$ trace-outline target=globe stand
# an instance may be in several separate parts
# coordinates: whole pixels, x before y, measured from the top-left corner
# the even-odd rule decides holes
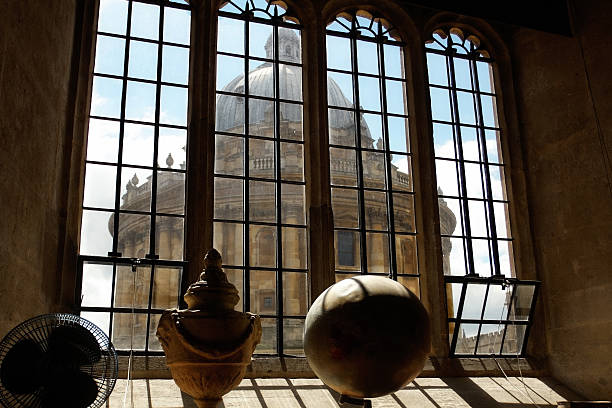
[[[340,404],[347,403],[359,406],[363,406],[365,408],[372,408],[372,404],[370,400],[362,399],[358,398],[354,398],[341,394],[340,397],[339,402]]]

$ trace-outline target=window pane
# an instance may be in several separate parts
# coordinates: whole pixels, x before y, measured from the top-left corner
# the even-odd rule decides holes
[[[152,167],[153,163],[154,137],[154,127],[152,126],[126,123],[124,126],[123,153],[123,157],[122,158],[123,164],[140,165]]]
[[[188,92],[187,88],[183,88],[168,86],[161,86],[160,119],[160,123],[183,126],[187,126],[187,112]]]
[[[164,12],[164,29],[163,34],[165,42],[170,42],[189,45],[190,41],[190,31],[191,13],[187,10],[165,7]]]
[[[388,235],[385,233],[366,233],[367,261],[368,273],[388,273],[390,269],[389,256],[389,244]]]
[[[281,184],[281,222],[284,224],[290,224],[305,225],[305,185]]]
[[[409,152],[408,146],[410,145],[408,140],[409,136],[408,130],[409,128],[408,119],[400,117],[388,116],[387,120],[389,136],[389,150],[404,153]]]
[[[393,196],[394,220],[395,232],[415,232],[415,220],[414,199],[414,195],[406,194],[394,193]]]
[[[244,55],[244,22],[234,19],[218,16],[217,50],[219,51]]]
[[[434,140],[435,156],[442,158],[455,158],[455,154],[453,134],[453,127],[449,125],[437,123],[433,123],[433,132]]]
[[[331,188],[332,208],[334,219],[334,226],[341,228],[359,228],[359,206],[358,191],[354,190],[339,188]]]
[[[215,135],[215,173],[231,175],[244,175],[244,139],[241,137],[236,137],[220,135]]]
[[[244,215],[243,203],[244,201],[244,180],[217,177],[216,176],[214,184],[214,218],[218,219],[233,220],[244,220]],[[225,256],[222,251],[221,254]]]
[[[455,86],[458,88],[468,89],[468,90],[472,89],[470,67],[470,63],[467,59],[459,58],[453,58],[453,62],[455,78]]]
[[[273,41],[273,35],[272,37],[273,27],[268,24],[262,24],[251,22],[249,24],[249,55],[256,57],[274,59],[274,49],[275,45]]]
[[[274,73],[273,66],[269,63],[265,63],[258,60],[251,60],[249,63],[249,76],[248,90],[249,94],[256,96],[260,96],[272,98],[275,96],[275,81],[273,81]],[[237,83],[238,87],[244,86],[242,81]],[[231,82],[236,84],[235,80]],[[233,90],[229,89],[227,90],[231,91]],[[273,111],[271,111],[272,115]]]
[[[159,45],[146,42],[132,40],[130,43],[130,51],[128,73],[130,77],[142,79],[157,80],[157,68],[158,46]]]
[[[80,255],[90,255],[107,256],[108,252],[112,251],[113,239],[111,233],[113,225],[112,223],[113,213],[109,212],[88,210],[83,210],[81,230]]]
[[[500,285],[490,284],[484,314],[484,319],[493,320],[506,320],[508,313],[508,306],[512,292],[513,286],[506,286],[505,288]]]
[[[360,104],[362,109],[366,110],[370,110],[379,112],[381,110],[380,99],[380,87],[379,80],[375,78],[368,77],[359,75],[358,79],[359,87],[359,98]]]
[[[157,236],[156,241],[156,253],[161,259],[174,260],[183,260],[184,228],[184,219],[181,217],[157,216],[156,219],[156,232]]]
[[[147,318],[146,314],[113,313],[113,327],[112,342],[116,349],[123,350],[127,350],[131,349],[138,350],[144,350],[147,334],[146,330]]]
[[[281,41],[282,45],[279,50],[279,61],[288,61],[296,63],[301,63],[302,56],[301,55],[301,31],[297,29],[292,29],[281,27],[279,30],[279,36],[281,37]],[[283,38],[289,38],[292,40],[283,42]]]
[[[170,169],[179,169],[186,170],[187,131],[183,129],[179,129],[164,127],[159,127],[158,154],[158,166]]]
[[[386,180],[385,167],[386,159],[384,153],[367,152],[362,152],[363,178],[363,185],[367,188],[373,188],[384,189],[386,186]]]
[[[92,161],[99,161],[112,163],[116,163],[118,152],[119,130],[119,122],[94,119],[90,119],[89,124],[87,142],[87,160]]]
[[[132,13],[131,30],[130,35],[134,37],[146,38],[154,40],[158,39],[160,7],[155,5],[148,4],[137,2],[132,2]]]
[[[84,191],[83,206],[92,207],[113,209],[115,205],[116,175],[116,167],[103,165],[87,164],[86,166]]]
[[[243,294],[244,286],[244,271],[241,269],[224,268],[224,271],[226,274],[229,282],[235,286],[238,291],[238,293],[240,300],[236,306],[235,305],[235,310],[240,311],[240,312],[244,311],[243,303],[245,302],[245,298]]]
[[[326,52],[327,50],[327,67],[329,68],[350,71],[351,69],[351,52],[350,39],[328,35],[326,39],[327,43]]]
[[[468,284],[463,307],[463,312],[461,316],[462,319],[479,319],[481,318],[484,302],[487,285],[485,284]]]
[[[485,126],[493,127],[497,127],[499,126],[496,113],[497,110],[495,97],[486,95],[481,95],[482,112],[483,118],[483,122]]]
[[[152,302],[151,307],[158,309],[165,309],[177,307],[180,294],[180,287],[182,272],[182,268],[177,268],[157,266],[155,268],[153,285]]]
[[[503,336],[504,330],[504,324],[482,324],[481,329],[477,351],[477,353],[482,354],[488,355],[495,354],[499,354],[501,350],[501,341]]]
[[[248,131],[250,135],[262,136],[272,138],[274,137],[275,119],[275,109],[273,101],[257,99],[249,99],[249,126]]]
[[[127,120],[128,119],[150,122],[154,122],[155,118],[156,85],[132,81],[128,81],[127,86],[127,90],[125,114]]]
[[[385,84],[386,88],[386,94],[387,112],[389,113],[407,115],[408,113],[406,104],[405,83],[401,81],[386,80]]]
[[[465,256],[464,239],[460,238],[446,238],[442,237],[443,245],[443,255],[444,271],[445,275],[461,276],[468,273],[466,263]],[[451,250],[446,250],[445,246],[450,249]]]
[[[236,93],[245,93],[244,76],[244,58],[222,55],[217,55],[217,66],[216,89],[219,90],[223,90]]]
[[[363,114],[361,117],[360,132],[361,130],[361,147],[368,149],[374,149],[381,150],[385,149],[382,131],[382,116],[378,114]]]
[[[116,270],[116,282],[114,304],[115,307],[140,308],[148,308],[151,273],[151,266],[145,266],[137,267],[135,274],[132,270],[131,266],[127,265],[117,265]]]
[[[276,301],[277,297],[276,288],[276,272],[272,271],[252,270],[250,273],[250,292],[251,312],[261,314],[272,315],[276,314]]]
[[[251,158],[249,161],[249,175],[252,177],[274,179],[275,175],[275,167],[276,163],[275,158],[275,142],[271,140],[249,139],[249,157]]]
[[[336,270],[349,271],[359,271],[361,268],[360,261],[361,263],[360,250],[360,233],[356,231],[342,231],[335,231],[336,265]]]
[[[118,251],[121,252],[123,257],[144,258],[146,254],[150,253],[149,248],[150,224],[150,216],[146,215],[128,214],[119,214],[119,221]]]
[[[438,194],[448,196],[459,196],[458,186],[457,163],[453,161],[436,159],[436,173],[438,188]]]
[[[460,123],[465,124],[476,124],[476,117],[474,105],[474,99],[473,94],[466,92],[458,91],[457,95],[459,118]]]
[[[372,230],[386,231],[388,228],[387,201],[387,195],[385,192],[369,191],[365,195],[365,223],[367,229]]]
[[[460,128],[461,134],[463,158],[465,160],[481,161],[480,151],[477,132],[477,129],[472,127],[463,126]]]
[[[162,77],[162,81],[167,82],[171,82],[179,84],[187,85],[189,73],[189,49],[180,47],[168,46],[164,45],[163,48]]]
[[[330,148],[330,161],[331,181],[332,185],[357,186],[356,151],[351,149]]]
[[[276,194],[276,184],[273,182],[251,181],[249,183],[249,217],[250,221],[259,222],[276,222],[276,202],[275,198]]]
[[[118,38],[101,35],[98,35],[96,47],[95,68],[96,73],[115,75],[123,76],[124,62],[125,40]]]
[[[149,330],[148,337],[148,350],[153,351],[163,351],[163,350],[156,335],[158,325],[161,318],[161,314],[154,314],[150,316]]]
[[[251,225],[249,229],[250,251],[249,258],[251,266],[260,267],[268,267],[272,268],[276,267],[276,245],[271,245],[277,241],[276,227],[260,225]]]
[[[112,118],[119,118],[121,111],[121,104],[122,84],[121,80],[106,78],[94,76],[93,80],[92,95],[90,114],[93,116],[100,116]]]
[[[408,289],[415,295],[420,298],[420,286],[419,279],[418,277],[402,276],[398,276],[398,282],[405,286]]]
[[[364,41],[356,40],[357,48],[358,72],[363,73],[378,75],[379,74],[378,65],[378,55],[377,44],[375,43]]]
[[[81,306],[104,307],[111,307],[111,300],[113,272],[113,264],[105,264],[83,263],[83,275],[81,296],[82,296]]]
[[[303,140],[303,105],[286,103],[280,103],[280,122],[279,137],[282,139],[286,139],[299,141]]]
[[[276,353],[277,347],[277,323],[276,319],[264,318],[261,319],[262,329],[262,333],[261,342],[257,346],[253,354],[272,354]]]
[[[136,168],[124,167],[121,174],[121,209],[127,210],[147,212],[151,211],[151,196],[152,190],[151,185],[152,171],[143,169]]]
[[[222,255],[224,265],[227,265],[243,266],[243,235],[244,227],[242,224],[234,223],[214,222],[213,227],[213,247],[217,249]]]
[[[397,46],[389,45],[385,44],[383,47],[384,55],[385,75],[389,77],[404,78],[403,71],[403,55],[402,48]]]
[[[304,355],[303,347],[304,319],[283,319],[283,345],[285,354],[300,356]]]
[[[411,235],[395,235],[397,274],[418,274],[417,250],[416,243],[416,237]],[[420,296],[419,291],[413,292],[418,296]],[[418,286],[418,279],[417,284]]]
[[[427,63],[428,69],[429,83],[444,86],[448,86],[447,67],[446,60],[446,56],[432,53],[427,53]]]
[[[222,95],[218,94],[216,102],[216,130],[232,133],[244,134],[245,120],[245,110],[244,97],[236,96]]]
[[[430,88],[431,108],[432,112],[432,116],[433,120],[437,120],[449,122],[451,121],[451,114],[449,102],[449,90],[431,87]]]
[[[522,348],[527,326],[525,325],[511,325],[507,325],[506,332],[506,337],[504,338],[504,342],[502,350],[502,354],[513,354],[517,355],[522,352]]]
[[[283,244],[282,265],[284,268],[299,269],[307,269],[307,245],[306,228],[298,228],[282,227]]]
[[[532,302],[535,290],[535,286],[529,285],[516,285],[511,309],[509,318],[512,320],[528,320]]]
[[[128,2],[111,0],[100,0],[98,22],[98,26],[97,28],[99,32],[105,32],[124,35],[126,31],[127,21],[127,14]]]
[[[328,109],[329,143],[334,144],[352,147],[355,146],[356,129],[355,128],[355,117],[353,112],[345,110],[333,109]]]
[[[285,181],[292,181],[299,182],[304,181],[304,164],[303,145],[295,143],[283,143],[280,144],[281,150],[280,155],[281,153],[281,179]]]
[[[302,82],[302,68],[290,65],[279,64],[279,78],[280,98],[295,101],[302,101],[301,86],[297,86]]]
[[[334,72],[328,72],[327,90],[328,94],[328,106],[345,107],[352,107],[353,103],[353,80],[351,75]]]

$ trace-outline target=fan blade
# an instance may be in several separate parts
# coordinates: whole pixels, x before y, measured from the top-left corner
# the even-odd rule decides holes
[[[96,399],[98,394],[98,387],[96,382],[89,374],[78,371],[64,373],[45,386],[41,394],[42,404],[42,408],[85,408],[92,404]]]
[[[91,365],[100,360],[101,356],[100,346],[95,336],[87,329],[81,326],[62,326],[54,329],[49,336],[49,352],[54,355],[53,361],[64,361],[68,364],[83,365]]]
[[[25,339],[19,341],[12,346],[4,358],[0,370],[0,376],[2,383],[7,390],[16,394],[25,394],[33,392],[42,385],[36,369],[43,355],[42,351],[36,342],[30,339]]]

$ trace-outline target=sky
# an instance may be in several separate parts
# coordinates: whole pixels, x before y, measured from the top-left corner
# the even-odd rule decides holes
[[[444,195],[457,195],[457,180],[454,162],[441,159],[455,157],[451,126],[434,123],[434,144],[438,184]],[[88,163],[86,171],[84,205],[112,209],[115,201],[115,167]],[[94,161],[117,162],[119,123],[106,120],[92,119],[89,126],[87,158]],[[153,125],[125,124],[123,164],[153,166]],[[111,212],[84,212],[81,254],[104,255],[112,248],[112,238],[108,230],[108,222]],[[385,80],[387,109],[389,113],[405,114],[400,47],[385,45],[385,74],[391,78]],[[126,118],[154,124],[156,92],[155,84],[128,81],[126,103]],[[122,80],[95,76],[93,84],[91,115],[119,118]],[[84,306],[110,306],[112,267],[88,264],[83,284]],[[94,69],[96,73],[123,75],[125,39],[99,35]],[[132,40],[127,76],[155,81],[157,74],[158,44]],[[187,126],[187,88],[162,85],[160,102],[160,123]],[[187,85],[189,69],[189,49],[165,44],[162,51],[162,81],[182,85]],[[178,169],[185,160],[186,131],[160,126],[159,149],[159,164],[164,168],[167,155],[171,154],[174,160],[173,169]],[[133,19],[131,35],[155,40],[159,38],[159,6],[133,2]],[[126,33],[127,2],[123,0],[101,0],[98,31],[119,34]],[[219,50],[244,55],[244,23],[231,19],[219,18]],[[190,29],[188,11],[166,8],[163,40],[188,45]],[[350,47],[346,39],[328,35],[328,68],[350,71]],[[361,106],[367,110],[381,111],[378,79],[360,75],[358,82]],[[243,58],[218,56],[217,90],[245,71]],[[391,150],[408,153],[410,147],[406,145],[407,126],[405,118],[388,116]],[[359,73],[379,74],[375,44],[358,41]],[[271,33],[271,27],[251,22],[249,52],[252,56],[265,57],[264,45]],[[447,90],[431,87],[433,120],[451,121]],[[428,53],[429,78],[432,84],[447,86],[445,58]],[[475,198],[483,196],[479,164],[465,165],[468,195]],[[462,129],[464,158],[478,161],[478,146],[474,129],[464,125]],[[471,93],[459,91],[459,116],[465,124],[476,124]],[[472,234],[486,236],[483,202],[471,201],[470,211],[473,215]],[[477,270],[489,274],[489,255],[486,240],[475,241],[474,256]],[[462,240],[454,238],[450,257],[452,274],[464,274]],[[125,168],[121,176],[122,196],[125,192],[125,185],[136,175],[139,185],[146,183],[152,170]],[[353,98],[353,82],[350,74],[330,72],[329,76],[335,81],[349,100]],[[471,89],[469,68],[463,60],[456,59],[455,66],[458,86]],[[482,96],[485,126],[496,125],[494,96]],[[364,118],[374,139],[382,138],[382,115],[365,113]],[[498,293],[490,298],[486,317],[497,318],[503,311],[505,293]],[[486,131],[488,161],[495,163],[499,162],[496,131]],[[495,199],[503,199],[500,166],[490,165],[493,193]],[[478,62],[480,88],[486,92],[492,89],[487,63]],[[479,317],[484,293],[476,294],[465,310],[466,316]],[[495,205],[498,236],[505,236],[505,209],[502,203]],[[459,200],[445,199],[458,221],[454,234],[461,234]],[[395,153],[392,162],[402,171],[409,173],[408,156]],[[108,328],[108,315],[88,313],[85,317]],[[502,268],[509,275],[509,253],[502,246],[500,253]],[[250,69],[256,68],[261,62],[251,62]]]

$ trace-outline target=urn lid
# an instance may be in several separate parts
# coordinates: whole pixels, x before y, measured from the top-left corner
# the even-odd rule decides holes
[[[184,296],[186,302],[189,310],[214,311],[234,310],[234,307],[239,301],[238,291],[234,285],[229,282],[225,273],[221,267],[222,263],[222,258],[219,252],[213,248],[206,253],[204,260],[205,266],[203,272],[201,273],[198,281],[190,285]]]

